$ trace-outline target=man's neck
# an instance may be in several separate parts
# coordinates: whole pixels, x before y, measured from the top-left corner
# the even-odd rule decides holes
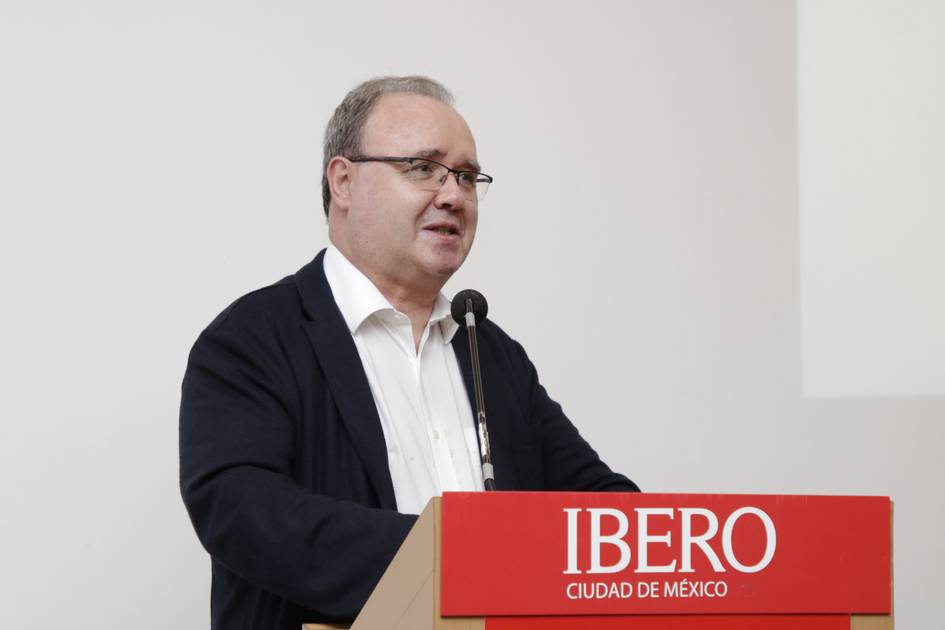
[[[406,315],[411,321],[415,350],[418,350],[421,338],[429,320],[444,282],[432,281],[428,279],[420,279],[416,282],[405,283],[402,279],[398,279],[372,272],[367,265],[363,265],[346,251],[347,247],[331,238],[332,243],[339,252],[372,283],[396,310]]]
[[[384,279],[372,277],[369,273],[365,274],[396,310],[406,315],[411,321],[415,350],[418,350],[422,334],[428,323],[439,293],[439,288],[432,292],[426,291],[419,291],[391,284],[385,284]]]

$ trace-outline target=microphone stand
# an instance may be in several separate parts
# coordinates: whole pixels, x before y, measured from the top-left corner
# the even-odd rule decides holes
[[[486,418],[476,331],[476,319],[472,297],[467,295],[465,299],[465,323],[467,328],[472,366],[475,395],[477,425],[479,440],[481,463],[485,491],[492,491],[496,490]],[[484,298],[478,296],[484,303]]]

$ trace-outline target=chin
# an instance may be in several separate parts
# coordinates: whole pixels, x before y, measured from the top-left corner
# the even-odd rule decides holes
[[[426,270],[430,276],[447,279],[455,273],[462,265],[465,260],[466,256],[454,253],[450,255],[441,255],[428,257],[421,263],[421,267]]]
[[[450,278],[459,269],[460,265],[452,265],[446,266],[438,267],[432,270],[432,275],[443,280],[444,282]]]

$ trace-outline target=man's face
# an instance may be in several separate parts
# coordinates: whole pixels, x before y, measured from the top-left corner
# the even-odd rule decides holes
[[[452,174],[437,192],[420,190],[405,177],[406,163],[361,162],[353,165],[350,186],[350,203],[343,217],[349,252],[353,262],[373,280],[407,289],[439,288],[463,263],[473,243],[477,225],[477,201],[466,198]],[[463,118],[451,107],[431,98],[409,94],[385,94],[379,101],[366,121],[361,140],[361,155],[373,157],[425,157],[459,169],[478,170],[475,141]]]

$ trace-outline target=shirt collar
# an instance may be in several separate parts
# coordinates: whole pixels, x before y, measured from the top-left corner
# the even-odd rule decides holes
[[[451,313],[451,306],[450,302],[442,293],[439,293],[430,318],[430,326],[439,323],[442,336],[445,344],[449,344],[460,326],[453,320]]]
[[[339,251],[335,246],[330,244],[327,248],[323,262],[326,279],[336,302],[350,332],[355,334],[364,321],[375,313],[386,310],[397,312],[376,286]],[[449,344],[460,326],[451,317],[450,303],[443,294],[438,293],[427,327],[439,324],[443,342]]]

